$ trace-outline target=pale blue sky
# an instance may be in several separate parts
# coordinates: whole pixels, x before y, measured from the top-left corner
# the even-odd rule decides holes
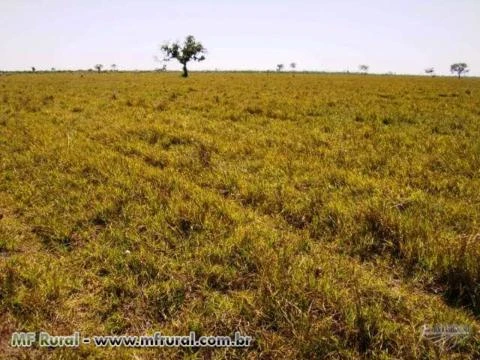
[[[387,72],[421,74],[426,67],[435,67],[438,74],[449,74],[449,64],[460,61],[469,63],[472,75],[480,75],[480,0],[318,0],[314,1],[302,0],[185,1],[133,0],[0,0],[0,70],[28,69],[32,66],[42,69],[68,69],[91,68],[97,63],[108,65],[115,63],[122,69],[152,69],[161,65],[153,61],[154,55],[159,55],[158,46],[166,40],[182,40],[187,34],[192,34],[202,41],[208,51],[207,60],[198,64],[191,64],[190,69],[274,69],[276,64],[296,62],[299,70],[356,71],[359,64],[369,64],[372,72]],[[179,69],[178,63],[169,62],[168,69]]]

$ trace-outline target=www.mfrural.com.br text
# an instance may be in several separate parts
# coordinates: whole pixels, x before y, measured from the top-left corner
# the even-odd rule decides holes
[[[164,347],[234,347],[239,348],[252,346],[252,337],[243,335],[237,332],[232,336],[198,336],[193,330],[189,335],[181,336],[172,336],[164,335],[157,331],[153,335],[135,336],[121,335],[84,337],[78,332],[65,336],[52,335],[47,332],[14,332],[11,338],[10,345],[17,348],[40,347],[79,347],[83,345],[93,345],[96,347],[128,347],[141,348]]]

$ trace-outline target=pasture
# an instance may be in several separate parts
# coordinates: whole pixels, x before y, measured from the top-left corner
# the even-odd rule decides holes
[[[9,358],[77,359],[231,358],[296,359],[306,358],[359,359],[480,358],[480,79],[464,78],[286,73],[194,73],[187,79],[168,73],[59,73],[13,74],[0,76],[0,334],[0,353]],[[206,335],[232,335],[236,330],[255,339],[248,349],[102,349],[84,345],[77,349],[14,349],[7,344],[13,331],[42,331],[64,336],[77,331],[87,335],[143,335],[158,331],[170,335],[184,335],[192,331]],[[459,324],[471,327],[470,337],[442,345],[420,336],[422,325]]]

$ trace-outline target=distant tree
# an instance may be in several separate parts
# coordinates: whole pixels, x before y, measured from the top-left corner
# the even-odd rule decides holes
[[[453,73],[457,73],[459,79],[461,76],[461,75],[469,72],[468,65],[465,63],[454,63],[456,64],[452,64],[450,70]]]
[[[94,66],[95,68],[98,72],[99,74],[102,70],[103,66],[102,64],[97,64]]]
[[[116,71],[117,69],[117,65],[116,64],[112,64],[111,67],[112,71]]]
[[[35,67],[31,67],[31,70],[32,72],[36,72],[36,68]]]
[[[296,68],[296,64],[297,63],[294,62],[290,63],[290,68],[293,70],[297,69]]]
[[[165,72],[167,70],[167,66],[165,65],[164,65],[160,68],[156,68],[155,71],[158,72]]]
[[[359,66],[360,73],[361,71],[363,74],[367,74],[369,69],[369,66],[364,64],[360,65]]]
[[[281,72],[283,70],[284,66],[284,64],[277,64],[277,70],[276,68],[277,72]]]
[[[52,72],[55,72],[56,70],[53,66],[51,69]]]
[[[158,56],[154,56],[154,60],[157,62],[161,62],[163,63],[161,67],[155,69],[155,71],[159,72],[163,71],[167,71],[167,65],[166,65],[164,60],[158,58]]]
[[[196,41],[193,35],[188,35],[182,45],[177,42],[171,44],[167,43],[161,46],[161,50],[164,55],[164,61],[170,61],[171,59],[175,59],[179,61],[182,66],[183,70],[182,76],[186,78],[188,75],[187,63],[192,60],[199,62],[205,60],[205,56],[206,50],[200,42]]]
[[[433,76],[434,74],[434,68],[432,67],[430,68],[426,68],[425,71],[426,74],[431,75]]]

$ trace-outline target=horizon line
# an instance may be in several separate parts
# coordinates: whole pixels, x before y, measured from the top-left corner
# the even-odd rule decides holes
[[[446,74],[442,73],[438,74],[405,73],[387,72],[371,72],[365,73],[357,71],[352,71],[346,70],[342,71],[316,70],[286,70],[280,71],[269,69],[259,70],[261,69],[208,69],[200,70],[188,70],[192,73],[253,73],[298,74],[333,74],[356,75],[366,76],[370,75],[379,76],[418,76],[434,78],[435,77],[453,77],[458,78],[458,75],[454,74]],[[21,70],[4,70],[0,69],[0,74],[6,74],[25,73],[29,74],[42,73],[70,73],[77,72],[98,74],[98,71],[94,69],[35,69],[35,71],[23,69]],[[181,70],[140,69],[128,69],[118,70],[105,69],[99,72],[101,73],[127,73],[131,72],[144,73],[181,73]],[[478,78],[480,76],[464,74],[462,78]]]

